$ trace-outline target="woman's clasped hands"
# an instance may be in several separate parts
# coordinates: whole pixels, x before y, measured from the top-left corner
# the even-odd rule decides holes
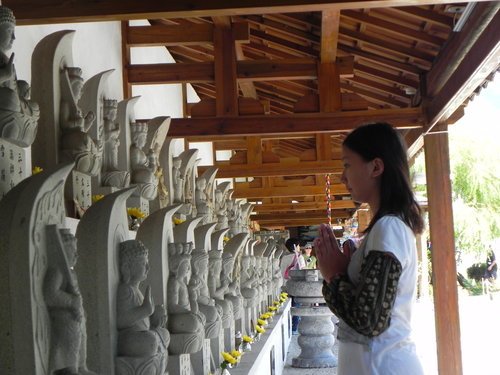
[[[316,256],[318,260],[318,267],[324,278],[327,283],[330,283],[335,276],[346,274],[347,272],[347,268],[352,254],[348,251],[344,254],[340,248],[337,240],[330,226],[322,223],[319,229],[319,236],[314,240],[314,244],[316,251]]]

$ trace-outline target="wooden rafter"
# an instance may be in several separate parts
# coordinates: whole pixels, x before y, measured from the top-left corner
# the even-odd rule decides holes
[[[68,2],[64,0],[39,0],[35,3],[18,0],[4,0],[4,4],[13,10],[19,25],[36,24],[83,22],[138,19],[173,18],[191,17],[195,16],[202,17],[236,15],[305,12],[322,11],[326,9],[356,9],[398,6],[401,11],[411,12],[416,16],[423,17],[439,24],[450,25],[452,21],[442,17],[437,17],[431,13],[416,7],[407,7],[415,4],[415,0],[340,0],[336,1],[326,0],[317,0],[313,2],[302,0],[282,0],[271,3],[266,0],[249,0],[231,3],[229,8],[227,2],[203,0],[159,2],[155,0],[143,0],[139,2],[135,0],[112,0],[97,2],[90,2],[83,0]],[[467,2],[463,0],[441,0],[440,3],[450,3]],[[420,0],[418,4],[422,5],[435,3],[435,0]]]

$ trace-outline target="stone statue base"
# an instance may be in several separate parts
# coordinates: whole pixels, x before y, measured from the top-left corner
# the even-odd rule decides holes
[[[168,372],[172,374],[185,375],[191,375],[191,362],[189,354],[182,354],[178,355],[169,355],[168,366],[167,365]]]
[[[115,187],[101,186],[97,186],[92,190],[93,195],[108,195],[113,193],[119,190],[119,189]],[[96,184],[93,185],[96,186]]]
[[[223,360],[221,353],[221,352],[226,351],[225,346],[224,335],[222,334],[218,336],[218,337],[210,339],[211,354],[213,359],[214,359],[215,363],[220,364]]]
[[[207,375],[211,372],[211,352],[210,339],[204,339],[202,350],[199,351],[191,355],[191,362],[194,370],[194,374]]]
[[[5,194],[24,179],[31,175],[31,159],[27,157],[28,149],[20,147],[4,139],[0,138],[0,199],[2,199]]]
[[[168,349],[169,353],[174,355],[191,354],[195,353],[201,350],[202,348],[204,337],[202,333],[184,333],[176,334],[170,333],[170,343]]]
[[[156,355],[147,358],[127,357],[117,357],[115,363],[116,375],[164,375],[166,368],[166,358],[161,355]]]
[[[235,323],[236,322],[232,321],[230,327],[224,329],[224,351],[229,352],[234,349],[235,349],[234,344],[235,346]]]

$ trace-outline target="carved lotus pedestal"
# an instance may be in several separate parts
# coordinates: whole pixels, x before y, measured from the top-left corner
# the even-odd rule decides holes
[[[324,368],[337,366],[337,359],[333,354],[332,350],[335,340],[333,335],[334,327],[331,319],[333,315],[325,303],[322,293],[322,284],[323,280],[318,270],[294,270],[290,272],[291,277],[286,284],[286,289],[289,294],[293,296],[297,306],[292,308],[292,315],[301,317],[298,329],[299,332],[298,343],[301,349],[301,354],[297,357],[292,359],[292,366],[302,368]]]

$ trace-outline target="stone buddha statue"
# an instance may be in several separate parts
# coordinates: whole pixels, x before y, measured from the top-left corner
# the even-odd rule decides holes
[[[215,304],[215,300],[210,295],[207,283],[208,274],[209,256],[205,250],[195,250],[192,254],[191,262],[193,273],[188,287],[195,293],[200,311],[206,317],[205,330],[205,334],[206,338],[214,338],[219,336],[222,325],[222,317],[223,312],[221,308]]]
[[[205,317],[199,311],[196,293],[188,288],[191,277],[191,261],[192,243],[168,243],[169,261],[169,276],[167,288],[168,310],[168,325],[172,338],[169,350],[171,354],[194,353],[201,349],[205,335],[205,330],[204,326],[206,321]]]
[[[259,291],[255,287],[258,282],[257,274],[255,274],[254,267],[252,260],[253,257],[248,255],[244,255],[241,260],[241,271],[240,288],[242,296],[247,300],[247,306],[252,306],[256,303],[259,296]]]
[[[217,224],[216,229],[221,229],[228,228],[227,208],[225,199],[224,194],[221,190],[217,189],[215,191],[215,200],[214,207],[215,215],[217,218]]]
[[[84,374],[88,375],[95,374],[87,369],[86,362],[86,347],[87,343],[85,317],[83,306],[76,273],[74,269],[77,259],[77,240],[68,229],[58,229],[53,225],[53,230],[59,231],[60,235],[51,236],[55,239],[59,237],[63,243],[51,243],[56,249],[50,249],[48,252],[56,255],[49,257],[49,264],[45,275],[43,288],[45,301],[49,313],[51,324],[50,366],[51,372],[72,375]]]
[[[108,99],[104,99],[103,104],[103,114],[104,122],[103,126],[104,130],[104,144],[102,168],[102,182],[104,186],[109,186],[119,188],[123,188],[128,186],[130,182],[130,173],[127,171],[120,171],[118,167],[118,155],[120,143],[119,139],[120,131],[119,124],[116,122],[117,110],[118,105],[116,100]]]
[[[161,363],[165,363],[167,354],[166,348],[170,339],[168,333],[161,325],[161,316],[165,314],[161,306],[155,308],[149,285],[144,296],[139,288],[141,282],[146,279],[149,270],[148,257],[148,251],[139,240],[129,240],[121,243],[119,251],[119,266],[121,278],[117,293],[117,302],[118,356],[138,359],[142,361],[148,361],[150,357],[155,357],[156,368],[162,368]],[[154,374],[160,375],[160,371]]]
[[[211,216],[211,210],[210,203],[206,191],[207,186],[207,182],[204,178],[200,178],[196,180],[195,203],[197,212],[197,216],[204,216],[203,224],[204,223],[212,218],[208,217]]]
[[[78,67],[66,67],[61,73],[61,87],[60,118],[60,126],[62,134],[61,143],[62,153],[69,161],[75,161],[75,169],[81,172],[94,176],[100,173],[102,161],[102,144],[93,140],[87,133],[90,128],[94,123],[95,119],[95,115],[91,110],[84,115],[79,107],[78,102],[81,96],[84,81],[82,75],[82,70]]]
[[[230,301],[232,305],[232,308],[235,320],[241,318],[243,304],[242,303],[242,298],[240,290],[240,281],[235,275],[234,271],[235,259],[233,255],[229,253],[224,253],[222,257],[221,284],[224,285],[228,284],[225,291],[224,298]]]
[[[157,195],[158,185],[158,181],[155,175],[158,166],[159,165],[151,162],[152,159],[145,153],[143,149],[146,143],[148,128],[146,123],[135,122],[130,125],[132,142],[130,149],[130,163],[132,172],[131,181],[134,184],[138,185],[138,192],[143,199],[151,200],[155,199]]]
[[[23,147],[27,147],[31,145],[35,139],[40,112],[38,104],[30,100],[30,85],[25,81],[18,81],[13,61],[15,54],[7,55],[11,48],[15,39],[15,18],[11,10],[4,6],[0,5],[0,137],[7,139],[17,145]]]
[[[184,178],[180,169],[182,162],[181,158],[177,156],[178,157],[173,157],[172,162],[172,174],[174,194],[173,195],[173,203],[184,203]]]
[[[234,318],[233,309],[231,301],[225,298],[225,295],[228,289],[230,282],[228,278],[221,280],[222,263],[222,251],[218,250],[211,250],[209,253],[208,280],[207,282],[210,295],[215,301],[216,305],[222,309],[222,328],[229,328],[231,322]]]

